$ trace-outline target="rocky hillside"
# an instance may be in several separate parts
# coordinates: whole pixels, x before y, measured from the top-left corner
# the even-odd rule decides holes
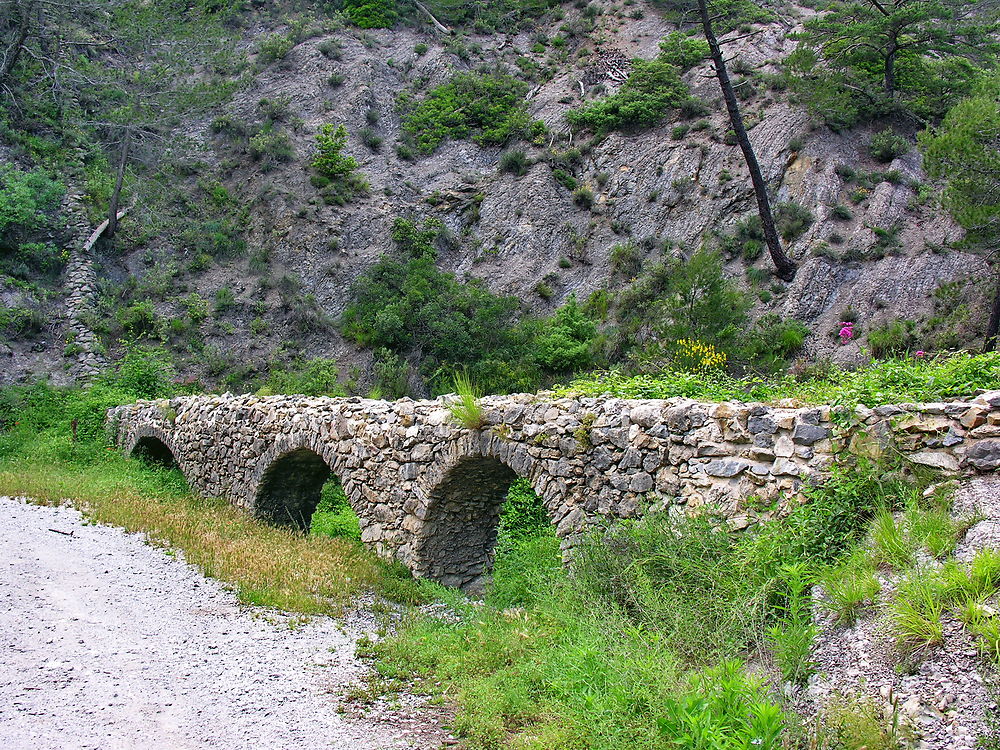
[[[914,348],[947,348],[974,342],[986,314],[986,265],[980,257],[952,247],[964,234],[940,207],[915,147],[876,162],[869,143],[889,126],[913,143],[916,129],[904,121],[876,121],[835,133],[801,105],[783,78],[782,60],[797,46],[791,36],[814,11],[793,6],[772,20],[743,27],[727,47],[751,139],[776,201],[788,207],[787,250],[800,266],[791,284],[773,278],[769,258],[745,228],[757,205],[708,60],[683,74],[691,94],[704,105],[678,109],[653,128],[595,136],[567,124],[567,111],[618,92],[635,59],[656,59],[661,41],[678,27],[649,2],[562,5],[517,33],[442,32],[430,23],[364,30],[314,15],[258,14],[239,33],[241,63],[225,74],[238,84],[223,104],[184,120],[154,184],[136,167],[129,198],[135,203],[116,238],[95,245],[93,310],[82,314],[99,343],[68,333],[66,302],[74,285],[88,289],[87,268],[65,275],[45,293],[10,277],[0,288],[0,301],[9,308],[42,311],[45,319],[21,331],[8,327],[3,378],[17,380],[31,373],[79,373],[117,351],[118,340],[143,331],[177,351],[183,373],[216,384],[235,371],[247,383],[273,363],[300,357],[332,357],[358,391],[371,385],[372,350],[345,338],[337,324],[357,277],[395,248],[390,234],[396,217],[436,217],[448,228],[438,234],[438,267],[519,300],[523,310],[548,316],[573,295],[582,302],[601,290],[619,292],[661,261],[689,255],[702,244],[721,249],[726,272],[753,300],[752,319],[771,314],[800,321],[810,330],[797,356],[849,364],[865,356],[869,331],[907,338]],[[546,130],[528,139],[484,147],[469,140],[447,140],[427,155],[406,146],[400,95],[418,100],[459,73],[485,67],[528,81],[527,110]],[[347,125],[348,146],[370,188],[342,205],[325,200],[310,166],[319,129],[326,123]],[[92,155],[83,154],[79,163],[61,175],[70,193],[52,236],[73,254],[95,227],[100,213],[84,182]],[[130,322],[121,312],[152,302],[156,322]],[[523,169],[503,169],[502,157],[513,149],[527,156]],[[9,142],[0,152],[25,169],[33,164]],[[855,338],[845,344],[837,336],[843,320],[855,321]]]

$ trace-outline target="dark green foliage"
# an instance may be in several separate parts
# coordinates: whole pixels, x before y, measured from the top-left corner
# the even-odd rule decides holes
[[[12,238],[42,227],[48,223],[51,213],[57,209],[64,191],[63,185],[50,177],[46,172],[40,169],[22,171],[9,164],[0,164],[0,243],[6,238]]]
[[[849,221],[854,218],[851,210],[847,205],[839,204],[833,208],[830,214],[832,218],[843,221]]]
[[[834,128],[844,128],[864,120],[905,111],[925,120],[937,120],[961,97],[970,93],[977,79],[996,53],[996,17],[974,12],[975,0],[905,0],[887,6],[872,0],[845,2],[835,0],[828,11],[806,21],[801,45],[787,60],[796,88],[813,111]]]
[[[311,180],[312,184],[319,189],[326,203],[331,204],[344,205],[360,195],[366,195],[370,186],[364,175],[357,171],[358,163],[354,157],[343,154],[348,138],[346,128],[342,125],[324,124],[316,135],[317,151],[311,163],[316,173]],[[378,146],[382,140],[373,134],[373,138],[378,138]]]
[[[553,169],[553,176],[557,182],[568,190],[572,191],[577,189],[578,185],[576,178],[564,169]]]
[[[523,150],[511,150],[503,153],[500,158],[499,163],[499,167],[500,171],[520,177],[526,174],[531,165],[531,161]]]
[[[528,135],[533,127],[526,108],[524,97],[528,89],[527,84],[503,73],[489,72],[483,74],[461,73],[454,76],[449,82],[434,89],[421,102],[413,104],[404,100],[403,130],[414,142],[417,150],[428,155],[447,140],[470,139],[481,145],[501,145],[515,138]]]
[[[577,205],[588,209],[592,207],[595,201],[595,195],[592,189],[585,185],[576,188],[573,192],[573,200]]]
[[[552,9],[562,4],[564,0],[428,0],[424,4],[440,21],[448,25],[471,27],[475,32],[486,33],[502,32],[507,33],[529,28],[532,19],[540,18]]]
[[[908,139],[895,133],[890,127],[873,135],[869,144],[869,152],[876,161],[883,163],[887,163],[909,152],[912,146]]]
[[[640,248],[631,242],[617,244],[612,248],[609,258],[613,273],[629,278],[637,276],[641,270],[643,254]]]
[[[901,355],[915,347],[916,340],[915,323],[911,320],[906,320],[896,318],[872,327],[867,334],[867,341],[873,356],[877,358],[883,358]]]
[[[775,207],[774,216],[776,226],[783,239],[787,242],[792,242],[803,234],[813,224],[814,216],[809,209],[795,202],[782,202]]]
[[[655,126],[661,122],[672,109],[678,107],[687,97],[687,88],[681,80],[677,68],[669,62],[658,59],[650,61],[636,60],[627,80],[615,94],[567,113],[567,119],[571,125],[587,129],[597,133],[604,133],[614,130],[632,131]]]

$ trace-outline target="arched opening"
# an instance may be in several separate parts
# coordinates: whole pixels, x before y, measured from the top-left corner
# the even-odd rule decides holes
[[[469,590],[483,590],[494,565],[499,530],[501,534],[501,552],[509,551],[517,544],[522,528],[551,525],[544,507],[527,482],[518,479],[514,471],[497,459],[486,457],[469,457],[459,461],[432,494],[422,532],[417,545],[417,560],[414,572],[444,584]],[[505,519],[501,525],[501,511]]]
[[[360,523],[349,503],[340,481],[320,455],[307,448],[301,448],[282,455],[268,467],[263,476],[254,507],[256,515],[272,524],[291,527],[304,532],[325,536],[360,538]]]
[[[149,464],[167,468],[176,468],[178,464],[170,448],[160,439],[150,436],[139,438],[131,452],[132,456]]]

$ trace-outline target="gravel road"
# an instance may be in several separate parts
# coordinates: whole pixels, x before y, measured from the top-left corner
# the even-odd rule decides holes
[[[357,750],[440,747],[449,735],[413,707],[352,718],[337,709],[337,694],[357,680],[364,668],[353,656],[355,639],[374,624],[363,617],[346,627],[330,618],[313,618],[305,624],[270,610],[240,606],[234,594],[166,551],[145,544],[142,536],[113,527],[90,525],[72,508],[35,506],[11,498],[0,498],[0,743],[4,750],[63,748],[219,748],[234,749],[339,748]]]

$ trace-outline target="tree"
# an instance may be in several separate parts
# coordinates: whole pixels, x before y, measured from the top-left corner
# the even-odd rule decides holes
[[[708,0],[697,0],[698,13],[705,38],[708,43],[716,77],[723,95],[731,125],[750,173],[766,244],[778,277],[786,281],[794,280],[797,266],[783,251],[776,229],[767,188],[757,159],[745,127],[735,92],[730,79],[722,49],[713,27],[714,17],[710,14]]]
[[[996,31],[995,0],[839,0],[827,11],[806,22],[799,48],[787,60],[798,80],[798,86],[813,110],[821,114],[834,127],[848,127],[857,121],[903,111],[923,121],[939,119],[956,98],[969,93],[980,71],[977,65],[987,65],[997,52]]]
[[[980,87],[976,95],[963,100],[950,110],[938,128],[920,133],[919,143],[930,175],[944,178],[947,184],[942,198],[959,223],[968,230],[968,240],[971,246],[983,252],[993,264],[997,279],[990,317],[985,331],[984,352],[996,348],[1000,319],[1000,239],[1000,77],[996,77]]]

